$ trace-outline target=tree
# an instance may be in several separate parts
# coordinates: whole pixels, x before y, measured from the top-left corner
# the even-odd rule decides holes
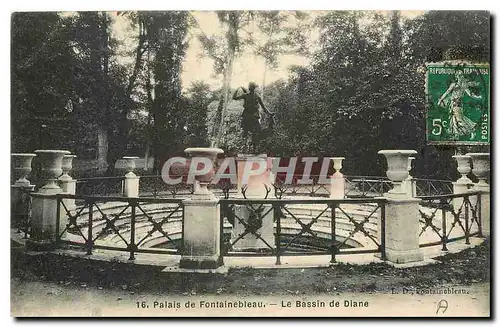
[[[214,60],[214,72],[223,76],[223,81],[221,99],[220,117],[220,121],[216,125],[217,126],[216,134],[212,136],[211,146],[216,146],[220,144],[223,133],[224,121],[230,96],[230,87],[234,63],[236,56],[240,55],[247,40],[241,35],[243,27],[249,23],[253,17],[253,13],[245,11],[218,11],[217,16],[221,25],[224,29],[224,36],[216,35],[208,36],[203,30],[198,38],[204,49],[205,54]]]
[[[147,84],[149,85],[148,96],[152,100],[150,110],[153,121],[153,150],[155,161],[154,167],[159,172],[161,160],[164,156],[182,151],[185,138],[186,117],[183,109],[187,106],[182,96],[180,75],[187,45],[186,37],[189,24],[186,12],[168,11],[170,12],[152,12],[148,21],[147,32],[151,53],[151,68],[152,78],[148,78]],[[154,97],[151,95],[154,89]]]
[[[186,110],[187,111],[186,120],[187,144],[190,146],[208,145],[208,134],[207,117],[208,107],[212,101],[216,100],[215,94],[210,89],[210,85],[201,81],[197,81],[192,83],[186,94],[188,103]]]
[[[72,133],[71,114],[66,108],[73,98],[74,90],[71,83],[73,76],[73,54],[68,33],[68,19],[64,19],[56,13],[44,13],[21,12],[12,14],[11,80],[11,87],[12,105],[11,109],[12,125],[12,151],[29,152],[39,149],[57,147],[72,148]]]

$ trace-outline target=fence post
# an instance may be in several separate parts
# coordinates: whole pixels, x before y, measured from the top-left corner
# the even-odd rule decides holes
[[[342,163],[345,158],[343,157],[332,157],[333,164],[335,171],[335,173],[331,175],[330,196],[331,199],[343,199],[345,196],[345,183],[344,176],[340,170],[342,169]]]
[[[76,186],[77,180],[73,179],[69,174],[72,168],[72,162],[76,155],[64,155],[62,161],[62,168],[63,174],[58,179],[61,188],[63,192],[72,195],[76,195]],[[63,199],[65,205],[69,212],[76,210],[75,199]]]
[[[35,187],[27,178],[27,177],[32,170],[31,165],[32,159],[37,155],[29,153],[13,153],[12,156],[13,170],[16,180],[12,186],[11,184],[11,227],[16,227],[20,230],[22,225],[26,223],[29,213],[29,203],[28,192],[33,192]],[[23,227],[27,229],[27,226]]]
[[[255,199],[274,198],[275,192],[272,181],[273,175],[272,169],[274,160],[266,155],[248,155],[240,154],[237,159],[238,198]],[[274,231],[274,218],[272,206],[268,204],[258,205],[265,214],[260,217],[262,225],[257,231],[265,242],[254,235],[250,233],[239,239],[233,246],[234,250],[255,249],[267,249],[267,244],[273,245]],[[251,216],[253,210],[253,206],[241,205],[234,205],[236,215],[243,221],[248,222]],[[245,225],[241,223],[238,219],[235,219],[231,235],[231,242],[234,242],[245,230]],[[241,192],[244,185],[245,191]]]
[[[137,157],[123,157],[124,161],[126,159],[125,168],[127,172],[124,179],[124,196],[127,197],[135,198],[139,196],[139,177],[134,172],[135,166],[135,160],[140,159]]]
[[[467,153],[466,155],[472,157],[473,167],[472,172],[479,180],[479,182],[475,184],[471,190],[474,192],[481,192],[481,196],[477,198],[480,202],[481,212],[481,234],[486,237],[490,236],[490,185],[487,184],[486,180],[488,177],[490,170],[490,153]]]
[[[453,194],[461,194],[469,192],[469,187],[473,184],[471,180],[466,176],[471,172],[471,157],[467,155],[455,155],[451,157],[457,160],[457,169],[461,176],[457,181],[452,183],[453,185]],[[454,198],[453,201],[453,208],[456,213],[461,207],[463,202],[463,198]],[[460,216],[464,218],[464,210],[463,208]],[[474,200],[471,198],[472,202]]]
[[[385,253],[387,260],[396,263],[405,263],[419,261],[423,261],[423,254],[419,246],[419,232],[420,228],[419,217],[419,204],[422,200],[411,197],[401,185],[408,175],[408,157],[417,153],[413,150],[383,150],[378,152],[386,157],[388,168],[387,173],[387,177],[393,182],[394,188],[383,195],[387,202],[385,210]],[[379,219],[379,223],[382,224],[382,219]]]
[[[204,175],[200,175],[195,177],[199,185],[189,199],[183,200],[184,211],[182,256],[180,262],[180,268],[193,269],[215,269],[222,265],[220,236],[221,230],[220,224],[221,224],[219,200],[207,187],[210,182],[214,172],[212,170]],[[217,154],[224,152],[220,149],[216,148],[189,148],[184,151],[194,157],[201,157],[208,158],[212,163],[216,160]]]
[[[54,248],[55,243],[57,219],[57,198],[54,196],[64,192],[57,184],[57,178],[62,172],[61,168],[63,156],[70,151],[58,150],[37,150],[35,152],[42,165],[42,173],[44,178],[45,184],[37,193],[33,193],[32,212],[32,226],[30,238],[26,244],[28,248],[35,250],[49,250]],[[59,222],[60,226],[65,226],[65,215],[60,217]]]

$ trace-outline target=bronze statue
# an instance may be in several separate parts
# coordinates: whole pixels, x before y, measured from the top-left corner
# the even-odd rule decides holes
[[[260,142],[261,127],[259,121],[259,106],[270,116],[274,119],[274,113],[270,112],[265,106],[260,96],[255,91],[257,87],[256,83],[250,81],[248,88],[248,92],[244,87],[240,87],[244,94],[237,95],[239,87],[237,88],[233,95],[233,100],[244,100],[243,106],[244,108],[242,115],[242,121],[241,123],[243,131],[243,137],[246,138],[247,144],[247,148],[249,152],[255,152],[257,147]],[[250,140],[248,137],[250,133]]]

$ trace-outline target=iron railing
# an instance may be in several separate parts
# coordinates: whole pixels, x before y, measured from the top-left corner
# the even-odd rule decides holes
[[[183,197],[191,195],[194,191],[193,184],[186,183],[186,176],[171,176],[172,179],[176,178],[181,177],[182,181],[176,184],[168,184],[163,180],[161,175],[148,175],[144,176],[140,176],[139,183],[140,181],[139,194],[140,196],[153,197]]]
[[[123,251],[129,252],[129,259],[133,260],[138,252],[148,253],[180,254],[182,245],[184,211],[181,199],[135,198],[88,196],[75,196],[64,194],[57,194],[57,209],[56,232],[56,245],[69,244],[83,246],[87,250],[87,254],[91,255],[94,248]],[[157,244],[168,244],[172,249],[156,248],[141,246],[151,238],[155,238]],[[180,234],[176,241],[172,236],[172,222],[179,224]],[[68,208],[71,200],[80,200],[84,204],[74,209]],[[110,203],[114,206],[113,210],[104,207]],[[155,206],[151,209],[146,208],[152,205]]]
[[[454,193],[453,188],[453,182],[445,180],[433,179],[413,178],[411,179],[412,185],[412,195],[415,197],[427,196],[440,195],[449,195]]]
[[[110,196],[119,196],[123,195],[123,186],[124,176],[114,176],[112,177],[99,177],[76,179],[76,195],[83,196],[88,195],[97,196],[95,195]]]
[[[278,175],[272,184],[276,198],[281,198],[285,196],[297,196],[328,197],[330,193],[330,184],[321,182],[320,175],[310,175],[312,183],[304,184],[300,182],[301,177],[297,175],[292,178],[291,182],[287,183],[283,177]],[[170,197],[174,198],[190,196],[194,192],[193,184],[186,183],[186,176],[176,176],[182,178],[180,183],[170,184],[165,183],[160,175],[138,176],[140,185],[139,190],[140,197]],[[392,182],[385,177],[361,176],[348,176],[344,175],[344,194],[346,198],[369,198],[382,196],[392,188]],[[123,176],[116,177],[106,177],[86,178],[77,180],[76,195],[92,195],[119,196],[123,195]],[[415,197],[454,194],[452,181],[433,179],[414,178],[406,182],[411,183],[412,195]],[[227,198],[236,193],[237,185],[231,183],[229,179],[221,179],[217,184],[212,183],[208,186],[216,195],[222,198]]]
[[[31,233],[31,216],[32,202],[31,191],[25,189],[19,188],[20,193],[16,202],[12,203],[11,210],[11,227],[15,228],[17,233],[22,233],[24,234],[23,238],[26,240]]]
[[[371,176],[348,176],[344,175],[345,186],[345,197],[350,198],[355,198],[360,197],[360,198],[381,196],[392,188],[392,182],[385,177]]]
[[[309,178],[312,183],[305,184],[301,182],[302,176],[300,175],[294,175],[290,183],[286,183],[285,177],[278,174],[272,184],[275,192],[275,198],[281,198],[284,196],[295,196],[328,197],[330,193],[330,183],[321,183],[321,179],[319,175],[310,175]]]
[[[344,176],[345,184],[345,196],[349,198],[360,197],[373,197],[382,196],[392,188],[392,183],[388,178],[384,177],[358,176]],[[413,197],[440,195],[446,195],[453,194],[453,182],[445,180],[418,178],[411,178],[403,183],[410,183]]]
[[[301,255],[329,255],[331,263],[336,261],[336,255],[359,253],[381,253],[381,259],[385,261],[385,199],[344,199],[340,200],[328,199],[221,199],[221,256],[276,256],[276,264],[281,264],[280,256]],[[247,250],[245,245],[238,247],[238,243],[245,238],[252,238],[258,246]],[[353,205],[367,205],[366,214],[362,215],[356,214],[351,210]],[[263,234],[262,224],[270,224],[268,219],[272,219],[272,226],[271,239]],[[308,217],[301,214],[301,209],[313,213]],[[305,250],[293,250],[305,246]],[[231,230],[230,235],[224,231]]]
[[[423,200],[420,205],[420,220],[421,230],[419,234],[420,240],[420,247],[432,246],[442,244],[442,251],[447,251],[447,244],[454,241],[465,239],[465,244],[470,244],[470,237],[476,235],[482,238],[481,231],[481,192],[470,192],[461,194],[419,197]]]

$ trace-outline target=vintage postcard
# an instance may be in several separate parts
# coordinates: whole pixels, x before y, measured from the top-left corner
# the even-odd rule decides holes
[[[11,16],[11,250],[11,316],[16,317],[251,317],[491,317],[490,84],[490,13],[486,11],[386,10],[304,10],[14,12]]]

